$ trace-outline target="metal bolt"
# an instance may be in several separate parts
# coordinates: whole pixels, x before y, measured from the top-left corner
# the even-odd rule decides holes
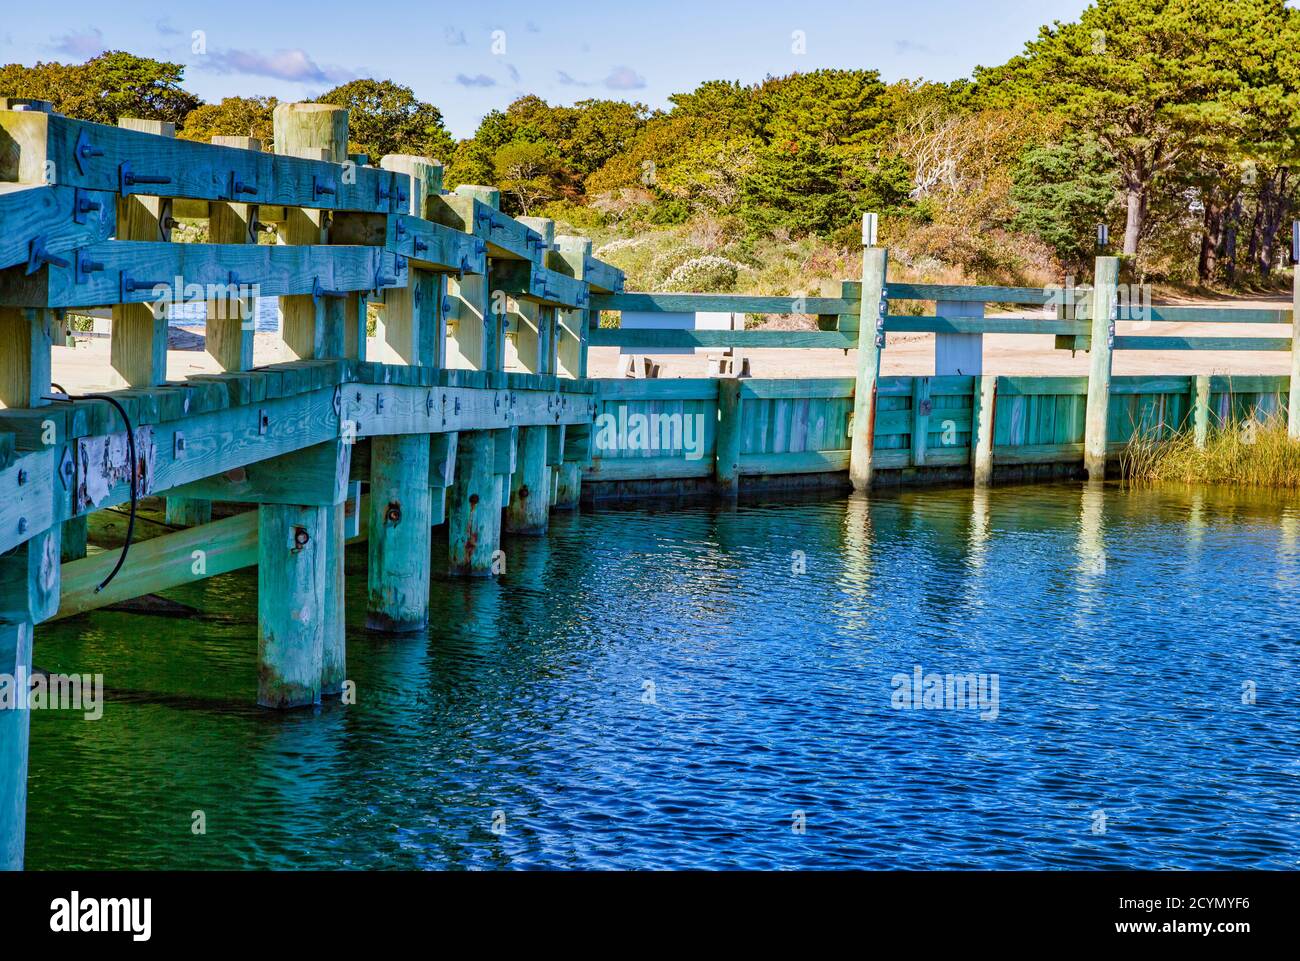
[[[18,524],[18,532],[21,534],[26,534],[28,527],[28,522],[26,518],[20,518]]]
[[[17,478],[19,486],[25,485],[28,478],[28,474],[26,469],[20,469],[18,472]]]
[[[294,529],[294,544],[293,553],[297,553],[304,549],[308,544],[310,540],[310,535],[306,528],[297,525]]]

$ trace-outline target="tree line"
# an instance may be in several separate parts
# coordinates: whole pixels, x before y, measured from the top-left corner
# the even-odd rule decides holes
[[[486,115],[472,137],[457,142],[446,130],[440,110],[391,80],[362,79],[343,84],[314,99],[351,108],[351,151],[376,159],[387,153],[422,153],[445,163],[445,185],[487,183],[499,186],[508,212],[549,215],[575,226],[633,230],[699,221],[734,234],[781,239],[815,236],[834,246],[853,247],[862,211],[879,211],[891,247],[901,237],[911,257],[954,263],[983,275],[1025,275],[1037,267],[1084,271],[1095,252],[1096,225],[1105,223],[1143,277],[1228,286],[1268,281],[1289,256],[1289,220],[1296,215],[1300,124],[1300,14],[1280,0],[1098,0],[1074,22],[1046,24],[1017,57],[950,84],[907,79],[887,84],[874,69],[825,69],[768,78],[754,84],[714,79],[670,98],[667,110],[617,100],[587,99],[565,107],[528,95]],[[273,97],[231,97],[207,104],[183,88],[183,67],[117,51],[80,63],[0,66],[0,94],[50,99],[60,113],[110,124],[126,115],[174,121],[182,137],[205,140],[216,134],[251,135],[271,144]]]

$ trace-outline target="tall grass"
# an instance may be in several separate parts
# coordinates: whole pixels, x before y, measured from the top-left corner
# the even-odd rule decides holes
[[[1165,438],[1154,431],[1139,431],[1131,438],[1121,456],[1123,477],[1136,481],[1169,481],[1193,484],[1227,484],[1241,486],[1300,489],[1300,442],[1289,438],[1284,416],[1274,415],[1262,420],[1252,419],[1210,427],[1204,447],[1198,447],[1190,430]]]

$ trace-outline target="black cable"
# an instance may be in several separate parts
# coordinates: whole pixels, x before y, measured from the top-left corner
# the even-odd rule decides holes
[[[105,578],[95,589],[94,593],[98,594],[113,580],[123,566],[132,542],[138,504],[136,447],[133,427],[126,410],[117,399],[105,394],[87,394],[74,397],[59,385],[51,383],[51,389],[58,389],[63,396],[46,398],[54,401],[70,403],[75,400],[99,400],[109,403],[118,411],[126,427],[130,468],[130,510],[124,544],[115,566]]]

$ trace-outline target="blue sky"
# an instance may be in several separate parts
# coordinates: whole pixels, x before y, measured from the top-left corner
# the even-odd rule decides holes
[[[104,49],[118,49],[186,64],[186,86],[210,101],[229,95],[271,94],[283,99],[306,99],[345,80],[364,75],[397,80],[440,108],[455,136],[470,136],[483,114],[529,92],[559,104],[596,96],[633,100],[666,107],[668,96],[707,79],[761,80],[765,75],[828,67],[875,68],[889,81],[905,77],[950,80],[967,75],[976,64],[997,64],[1020,50],[1044,22],[1076,19],[1087,0],[838,0],[744,0],[656,0],[652,3],[598,2],[400,2],[396,0],[230,0],[174,4],[61,0],[25,6],[22,18],[0,22],[0,62],[81,61]],[[194,53],[199,30],[207,52]]]

